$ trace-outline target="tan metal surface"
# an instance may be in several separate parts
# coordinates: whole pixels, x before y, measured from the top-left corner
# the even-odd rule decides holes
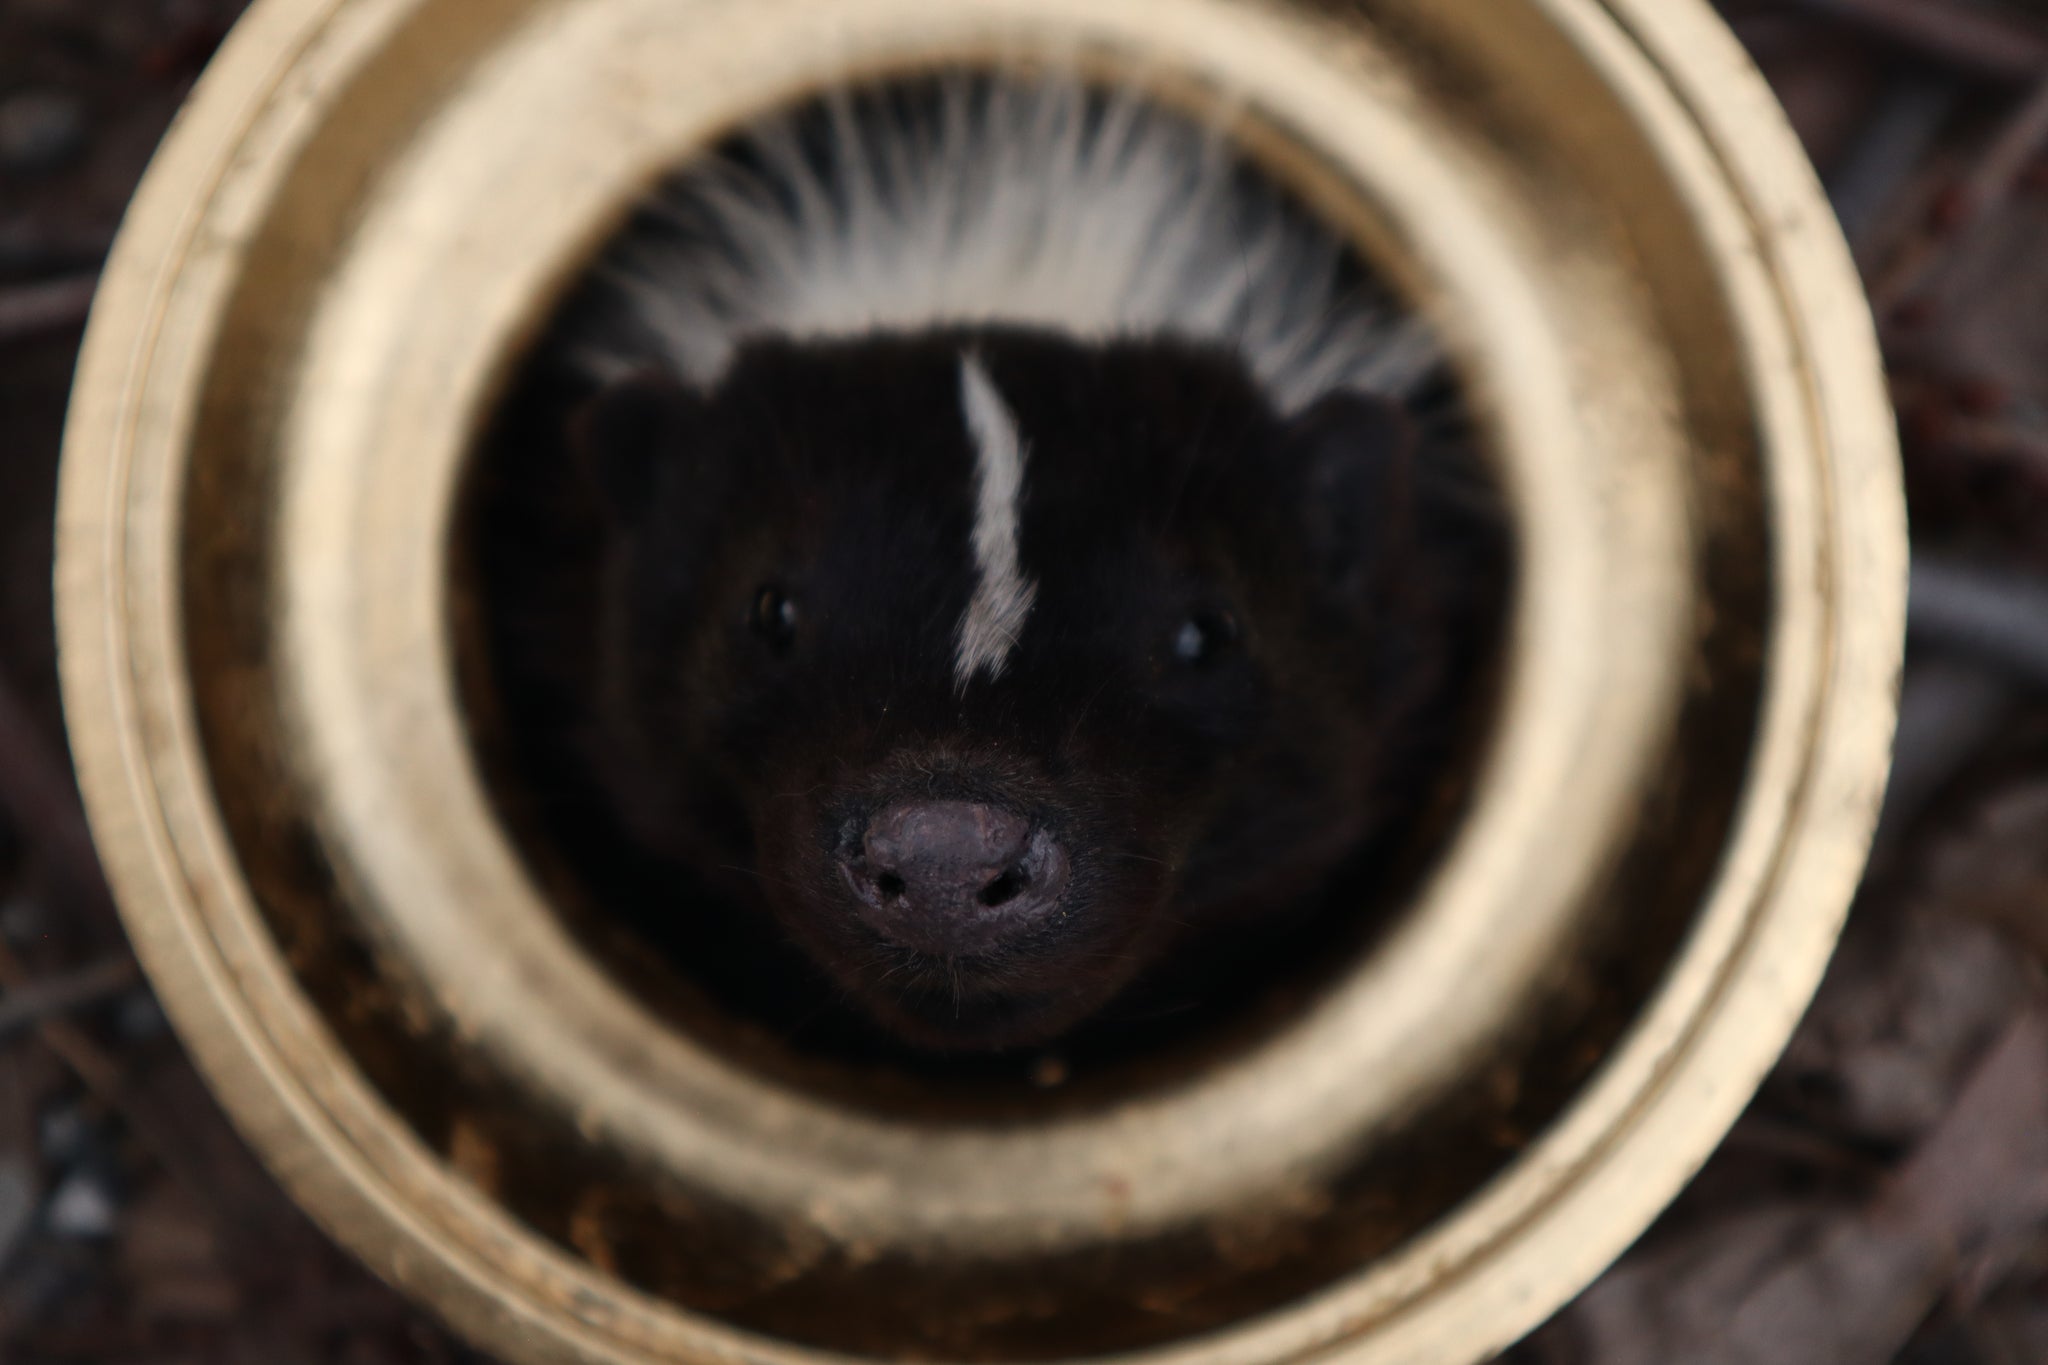
[[[93,822],[137,945],[173,1017],[230,1108],[304,1204],[363,1257],[504,1355],[528,1361],[794,1360],[891,1352],[889,1315],[941,1303],[985,1316],[961,1352],[1023,1358],[1139,1350],[1195,1365],[1309,1357],[1458,1365],[1508,1343],[1595,1275],[1679,1189],[1752,1092],[1816,983],[1860,867],[1886,766],[1906,562],[1895,454],[1866,313],[1826,206],[1763,84],[1710,13],[1687,0],[1269,0],[260,0],[206,77],[133,207],[94,312],[67,440],[58,572],[68,710]],[[659,169],[744,119],[842,78],[961,62],[1077,62],[1203,112],[1230,108],[1247,143],[1398,278],[1450,339],[1486,416],[1521,526],[1523,563],[1504,699],[1473,811],[1397,933],[1283,1030],[1113,1103],[960,1123],[852,1107],[756,1071],[663,1023],[606,975],[552,915],[494,817],[466,733],[451,660],[450,527],[474,436],[524,342],[594,245]],[[1065,1275],[1148,1310],[1030,1305],[1025,1286]],[[725,1272],[619,1250],[615,1226],[690,1246]],[[1204,1293],[1234,1305],[1200,1334],[1157,1327]],[[551,1133],[523,1181],[491,1155]]]

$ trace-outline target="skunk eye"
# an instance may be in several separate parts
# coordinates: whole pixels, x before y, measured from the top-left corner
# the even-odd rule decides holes
[[[777,654],[785,653],[793,643],[800,616],[797,604],[777,585],[764,585],[757,591],[750,618],[750,625],[755,634]]]
[[[1172,641],[1173,657],[1181,665],[1197,667],[1211,663],[1239,637],[1236,621],[1228,613],[1204,612],[1190,616],[1178,628]]]

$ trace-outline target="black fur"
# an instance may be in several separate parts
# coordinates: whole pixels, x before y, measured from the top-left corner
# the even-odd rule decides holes
[[[1084,345],[1036,331],[987,329],[747,346],[708,395],[652,375],[620,383],[586,403],[572,424],[580,474],[553,484],[545,539],[485,557],[500,675],[541,695],[555,771],[601,804],[635,858],[678,870],[671,913],[774,929],[887,1033],[928,1049],[969,1050],[1035,1044],[1061,1034],[1185,961],[1190,944],[1224,944],[1300,920],[1332,875],[1429,789],[1453,718],[1451,670],[1467,665],[1504,565],[1502,542],[1468,458],[1423,442],[1417,422],[1389,401],[1341,392],[1285,419],[1228,352],[1172,339]],[[1072,866],[1055,913],[990,952],[948,960],[884,940],[861,915],[838,868],[878,810],[911,798],[978,802],[1022,815],[1057,838]],[[1028,449],[1019,548],[1038,596],[1001,676],[955,685],[956,629],[973,591],[974,451],[960,407],[962,354],[975,354],[1010,407]]]

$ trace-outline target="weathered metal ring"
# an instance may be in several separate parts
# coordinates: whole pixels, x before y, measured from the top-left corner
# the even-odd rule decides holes
[[[1825,204],[1762,82],[1705,7],[1682,0],[584,0],[260,0],[201,84],[132,208],[93,315],[67,439],[58,562],[64,679],[74,747],[96,830],[134,939],[171,1015],[228,1106],[305,1206],[368,1261],[503,1354],[530,1361],[796,1360],[935,1348],[910,1317],[962,1304],[961,1352],[1042,1359],[1145,1347],[1187,1365],[1286,1360],[1343,1348],[1357,1361],[1477,1361],[1589,1281],[1679,1189],[1752,1092],[1813,989],[1859,871],[1885,770],[1905,592],[1903,518],[1889,420],[1865,309]],[[1501,711],[1463,827],[1399,928],[1285,1029],[1121,1102],[965,1124],[878,1114],[788,1086],[660,1023],[599,968],[553,917],[496,820],[469,746],[454,663],[449,544],[465,459],[522,346],[635,194],[665,166],[747,119],[852,76],[1014,63],[1071,63],[1204,114],[1226,109],[1249,152],[1360,244],[1444,330],[1481,410],[1518,517],[1522,563]],[[731,1259],[733,1275],[627,1246],[651,1228]],[[904,1321],[862,1320],[869,1298]]]

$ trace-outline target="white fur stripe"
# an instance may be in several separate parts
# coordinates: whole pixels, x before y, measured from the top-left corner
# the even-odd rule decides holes
[[[977,672],[985,670],[991,679],[999,676],[1029,614],[1038,587],[1022,573],[1018,544],[1019,508],[1027,453],[1013,416],[983,366],[972,354],[961,357],[961,398],[966,424],[975,446],[977,493],[972,549],[979,573],[977,588],[960,621],[956,660],[956,681],[963,690]]]
[[[742,134],[740,154],[703,156],[671,180],[602,265],[604,307],[578,351],[599,378],[663,364],[698,386],[715,385],[738,346],[755,337],[859,337],[878,331],[1000,324],[1051,327],[1082,341],[1167,334],[1221,343],[1241,353],[1283,410],[1298,411],[1336,388],[1407,395],[1443,360],[1433,329],[1404,313],[1379,286],[1346,281],[1344,244],[1255,173],[1245,172],[1223,127],[1173,114],[1134,89],[1092,94],[1077,78],[947,80],[938,108],[918,114],[873,93],[831,94],[822,135],[791,117],[774,117]]]

